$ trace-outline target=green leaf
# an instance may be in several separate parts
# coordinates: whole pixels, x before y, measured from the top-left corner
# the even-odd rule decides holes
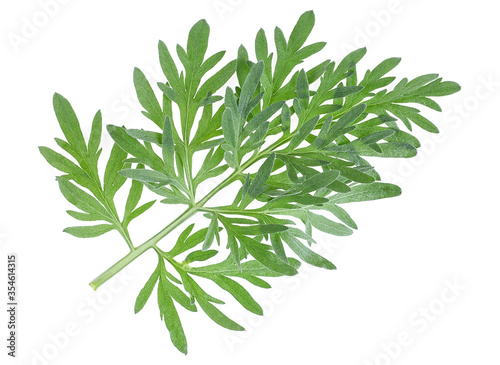
[[[132,137],[146,142],[153,143],[157,145],[161,145],[162,143],[162,134],[157,132],[148,131],[140,129],[129,129],[125,132]]]
[[[59,187],[62,193],[67,200],[78,208],[85,212],[99,216],[103,220],[110,222],[112,222],[112,219],[107,210],[101,205],[102,204],[90,195],[82,190],[78,188],[66,179],[62,177],[58,177],[57,180],[59,184]]]
[[[279,57],[286,53],[287,47],[287,42],[282,30],[278,27],[275,27],[274,35],[274,39],[278,56]]]
[[[236,60],[232,60],[221,69],[212,76],[206,80],[204,84],[202,84],[198,91],[196,95],[195,100],[200,101],[205,98],[209,94],[213,94],[218,91],[221,87],[225,85],[231,77],[232,77],[236,70]]]
[[[159,41],[158,47],[160,64],[163,71],[168,81],[175,91],[179,93],[183,90],[183,87],[179,77],[179,73],[176,65],[167,47],[163,41]]]
[[[264,142],[263,140],[265,137],[269,129],[269,124],[270,123],[266,122],[262,124],[261,124],[253,134],[251,134],[249,139],[245,142],[241,148],[244,154],[248,153],[248,152],[256,149],[261,146]]]
[[[147,183],[153,183],[168,184],[173,181],[166,175],[160,172],[151,170],[141,169],[125,169],[120,171],[119,170],[119,174],[125,177]]]
[[[115,142],[121,149],[134,156],[138,158],[145,164],[156,170],[161,170],[164,168],[164,164],[162,160],[155,154],[151,151],[149,151],[138,141],[134,138],[127,134],[126,129],[118,127],[112,125],[108,125],[107,128],[108,132]]]
[[[218,225],[218,220],[215,214],[212,218],[205,237],[204,243],[202,249],[204,251],[208,250],[211,246],[215,237],[216,233],[217,233],[219,228]]]
[[[428,96],[436,96],[434,97],[450,95],[457,92],[461,90],[460,85],[455,82],[447,81],[441,82],[441,79],[438,79],[426,85],[419,89],[419,93]]]
[[[382,62],[371,71],[370,75],[370,79],[377,80],[375,79],[380,79],[381,77],[385,75],[393,69],[401,62],[401,58],[391,58],[387,59]]]
[[[215,250],[209,250],[205,251],[201,250],[197,250],[199,251],[194,251],[187,255],[184,261],[187,263],[190,263],[196,261],[205,261],[211,258],[216,255],[219,252]]]
[[[221,275],[211,274],[203,273],[205,274],[197,273],[196,275],[204,277],[213,281],[220,287],[229,293],[246,309],[255,314],[259,315],[263,315],[263,308],[259,305],[245,288],[235,281],[231,279]]]
[[[84,171],[77,165],[70,160],[49,148],[41,146],[43,147],[39,147],[39,150],[48,163],[58,170],[71,175],[72,178],[78,179],[79,176],[81,180],[82,179],[89,180],[90,178],[85,171]]]
[[[153,206],[156,201],[157,200],[153,200],[153,201],[148,202],[140,206],[131,212],[124,220],[123,224],[126,226],[134,219],[136,218],[145,212],[150,208]]]
[[[182,253],[187,251],[192,248],[204,241],[208,228],[204,228],[194,233],[188,237],[183,240],[183,236],[189,235],[194,225],[190,225],[180,235],[178,240],[173,248],[168,253],[173,257],[174,257]]]
[[[302,62],[302,60],[311,56],[317,53],[323,49],[326,45],[326,42],[318,42],[314,43],[304,47],[295,53],[295,58],[299,60],[298,63]]]
[[[374,177],[364,173],[356,169],[345,167],[340,169],[341,171],[342,176],[350,180],[364,184],[368,184],[373,182],[376,179]]]
[[[199,286],[192,278],[185,274],[184,273],[183,279],[184,283],[189,285],[192,289],[194,295],[203,311],[215,322],[221,326],[228,329],[238,331],[243,331],[244,328],[229,318],[213,305],[208,300],[212,298],[205,292]]]
[[[387,138],[395,133],[395,132],[396,131],[388,129],[390,130],[383,130],[371,133],[359,139],[360,142],[365,144],[368,145],[375,143],[383,139]]]
[[[262,288],[267,289],[271,288],[270,284],[263,280],[259,278],[248,274],[243,274],[243,273],[239,276],[242,278],[246,280],[252,284],[258,287]]]
[[[241,91],[238,105],[238,109],[240,114],[245,115],[250,112],[247,108],[254,94],[256,89],[260,82],[264,69],[264,65],[263,61],[259,61],[252,67],[241,89]]]
[[[160,268],[158,265],[155,270],[150,277],[143,288],[140,291],[135,303],[134,310],[136,314],[143,309],[143,308],[150,297],[155,286],[158,281],[160,273]]]
[[[332,99],[337,99],[344,98],[347,96],[358,93],[359,92],[364,89],[363,86],[348,86],[342,87],[342,86],[331,90],[329,94],[330,95]]]
[[[275,159],[275,153],[268,156],[257,172],[252,182],[249,187],[248,191],[248,195],[254,198],[261,194],[264,186],[267,181],[268,180],[273,168]]]
[[[343,129],[347,127],[356,121],[366,109],[366,104],[359,104],[341,117],[333,126],[330,131],[330,133]]]
[[[232,225],[232,229],[242,234],[249,236],[259,236],[265,234],[269,234],[281,232],[285,231],[289,228],[287,226],[280,224],[262,224],[258,225],[248,225],[242,226],[236,225]],[[238,223],[236,219],[231,219],[232,223]]]
[[[372,148],[363,144],[356,145],[353,143],[354,146],[357,152],[360,156],[372,156],[388,158],[410,158],[416,156],[418,150],[413,146],[407,143],[392,142],[390,143],[379,143],[378,146],[381,150],[379,152],[375,152]]]
[[[142,105],[149,115],[151,120],[162,129],[163,123],[163,115],[161,107],[154,93],[154,92],[144,74],[139,68],[135,68],[133,78],[134,84],[139,102]]]
[[[261,224],[257,226],[261,234],[270,234],[274,233],[283,232],[287,230],[288,228],[287,226],[280,224]]]
[[[195,79],[194,83],[198,86],[202,76],[204,75],[213,68],[217,65],[224,56],[226,52],[225,51],[221,51],[214,54],[205,60],[199,68],[195,74]]]
[[[336,269],[335,265],[334,265],[328,260],[311,250],[306,246],[302,244],[299,240],[289,233],[284,233],[282,236],[284,240],[291,249],[304,261],[314,266],[323,268],[331,270]]]
[[[317,125],[319,120],[319,116],[315,116],[302,125],[298,131],[292,138],[286,150],[289,151],[293,150],[299,146],[306,138],[316,126]]]
[[[185,354],[187,354],[187,342],[183,328],[172,298],[169,293],[165,291],[163,285],[158,285],[158,303],[160,311],[160,318],[164,321],[169,332],[171,340],[175,347],[180,351]],[[160,281],[162,280],[160,277]]]
[[[288,46],[287,50],[292,53],[294,53],[301,48],[307,39],[311,32],[314,26],[315,21],[315,17],[313,11],[307,11],[301,15],[293,30],[291,34],[288,42]]]
[[[219,101],[224,99],[223,98],[222,96],[210,96],[210,95],[205,98],[201,100],[200,105],[203,106],[209,105]]]
[[[238,127],[236,124],[235,118],[233,118],[233,112],[230,108],[226,108],[223,114],[222,119],[222,128],[224,136],[224,139],[228,146],[230,146],[233,151],[238,147]]]
[[[158,87],[168,99],[177,104],[181,104],[185,102],[177,92],[166,84],[158,82],[157,85]]]
[[[242,262],[240,266],[235,264],[231,257],[229,257],[224,261],[219,263],[197,268],[190,268],[190,273],[196,274],[199,272],[203,272],[214,273],[229,276],[243,277],[242,274],[263,277],[278,277],[284,274],[271,270],[258,261],[253,260]],[[288,262],[291,267],[295,269],[300,268],[300,261],[289,257]]]
[[[87,148],[80,126],[80,124],[74,111],[69,101],[56,92],[53,97],[53,107],[61,129],[63,132],[68,142],[80,156],[87,156]]]
[[[310,96],[309,89],[309,83],[305,72],[303,69],[299,72],[297,80],[297,86],[296,91],[297,89],[297,98],[299,99],[306,100],[308,101]]]
[[[380,199],[398,196],[401,194],[401,189],[397,186],[393,184],[385,183],[373,183],[368,185],[359,185],[352,187],[350,192],[346,193],[338,194],[332,197],[331,202],[337,204],[341,204],[353,202],[357,202]]]
[[[91,129],[91,132],[88,145],[88,152],[89,156],[92,156],[96,154],[99,148],[100,142],[101,144],[102,128],[102,118],[101,111],[99,110],[94,117]]]
[[[327,186],[337,179],[340,175],[339,171],[332,170],[330,171],[325,171],[316,175],[315,175],[308,179],[303,182],[300,187],[300,193],[305,194],[310,193],[319,189]]]
[[[409,119],[423,129],[429,132],[434,133],[439,133],[439,131],[437,127],[431,122],[426,118],[417,113],[410,115]]]
[[[280,101],[275,103],[274,103],[269,106],[260,112],[256,115],[248,122],[240,136],[241,140],[245,138],[258,128],[264,123],[268,121],[279,109],[285,106],[284,101]],[[289,114],[289,109],[288,112]]]
[[[174,300],[180,304],[186,309],[192,312],[197,312],[197,307],[192,303],[190,299],[183,291],[166,279],[167,276],[172,277],[171,275],[166,275],[166,277],[160,279],[161,283],[165,290],[167,290],[169,294]]]
[[[125,216],[129,216],[136,207],[140,200],[143,190],[143,184],[137,180],[133,180],[131,184],[131,186],[127,199],[125,207]],[[139,165],[138,164],[137,169],[143,169],[144,167],[143,165]]]
[[[339,64],[335,70],[333,75],[336,80],[340,81],[344,77],[346,73],[354,67],[365,55],[367,50],[363,47],[352,52],[347,55]]]
[[[335,204],[325,204],[321,207],[324,209],[335,215],[338,219],[351,228],[356,229],[357,229],[357,225],[356,224],[350,216],[344,209],[339,206]]]
[[[313,227],[319,230],[332,235],[339,236],[347,236],[352,234],[352,230],[344,225],[333,221],[321,215],[316,214],[308,211],[308,216]]]
[[[316,66],[312,68],[306,72],[308,78],[308,82],[311,84],[315,82],[317,80],[324,74],[326,69],[330,63],[330,60],[325,60]]]
[[[408,82],[405,87],[406,91],[409,92],[413,91],[434,80],[440,75],[436,74],[426,74],[417,77]]]
[[[169,295],[174,300],[180,304],[186,309],[195,313],[197,310],[196,306],[191,301],[189,297],[179,288],[168,280],[168,278],[174,279],[174,281],[180,283],[177,279],[166,270],[164,261],[160,260],[160,285],[163,291]]]
[[[261,27],[257,33],[255,41],[255,51],[257,60],[266,60],[268,56],[268,46],[267,39],[265,33],[265,32]]]
[[[285,104],[284,104],[282,108],[281,118],[282,128],[282,129],[284,133],[288,133],[290,131],[291,119],[291,115],[289,107]]]
[[[162,139],[162,153],[164,162],[166,167],[170,174],[174,175],[174,150],[175,146],[174,145],[174,141],[172,129],[173,128],[172,123],[169,116],[167,115],[164,122],[163,132]]]
[[[187,54],[194,71],[194,68],[201,65],[204,59],[207,49],[208,45],[208,41],[210,30],[209,26],[206,20],[202,19],[195,24],[191,29],[189,33],[188,41],[187,46]]]
[[[227,245],[230,250],[230,254],[235,264],[239,267],[240,267],[240,259],[241,261],[240,254],[238,244],[234,235],[229,232],[228,233],[228,241]]]
[[[114,225],[105,224],[101,224],[103,225],[87,226],[69,227],[64,229],[63,231],[72,235],[79,238],[91,238],[100,236],[114,229]]]
[[[83,221],[97,221],[101,220],[101,217],[97,215],[93,214],[80,212],[69,210],[65,211],[72,217],[78,220]]]
[[[237,64],[236,71],[239,85],[242,86],[244,83],[250,71],[250,68],[248,64],[249,56],[248,58],[248,53],[246,49],[242,44],[238,49],[237,58]]]
[[[276,234],[271,234],[270,237],[271,242],[273,250],[280,259],[284,262],[288,264],[288,259],[285,252],[282,241],[281,236],[282,235]]]
[[[242,235],[238,237],[240,241],[244,246],[247,251],[258,261],[263,265],[268,268],[278,273],[286,275],[292,276],[297,274],[297,270],[293,267],[285,263],[274,254],[267,250],[264,245],[251,238]]]
[[[112,198],[122,185],[125,183],[126,179],[122,176],[117,173],[125,167],[124,161],[128,154],[120,148],[117,144],[114,144],[112,149],[110,155],[109,159],[106,165],[103,185],[103,189],[107,197]]]

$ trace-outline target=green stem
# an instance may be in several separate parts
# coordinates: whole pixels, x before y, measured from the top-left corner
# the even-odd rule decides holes
[[[184,142],[185,150],[184,148],[185,155],[185,159],[186,163],[185,167],[186,177],[189,193],[189,197],[192,204],[196,203],[195,202],[195,191],[193,183],[191,160],[189,151],[189,147],[188,142]]]
[[[126,242],[131,251],[135,251],[135,249],[136,249],[131,240],[131,238],[127,228],[126,229],[120,221],[119,223],[117,223],[119,232],[122,236]]]
[[[104,283],[123,269],[138,257],[148,250],[153,247],[164,237],[174,229],[196,213],[197,209],[190,207],[163,229],[154,236],[136,248],[117,262],[94,280],[89,285],[95,290]]]

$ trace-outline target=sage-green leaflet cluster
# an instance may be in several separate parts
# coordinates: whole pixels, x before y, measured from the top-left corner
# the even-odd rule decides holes
[[[459,85],[432,74],[397,81],[389,74],[400,62],[400,58],[389,58],[361,75],[356,66],[366,53],[366,48],[356,50],[337,63],[326,60],[307,70],[300,68],[301,63],[324,48],[325,42],[305,44],[314,26],[314,13],[310,10],[301,16],[287,39],[280,28],[274,29],[274,42],[269,41],[263,29],[259,30],[252,48],[240,47],[234,60],[223,62],[224,50],[207,57],[209,26],[203,19],[190,29],[186,48],[178,45],[174,51],[161,41],[158,46],[160,63],[166,78],[152,86],[141,70],[134,69],[133,81],[144,116],[152,122],[137,130],[108,124],[107,131],[114,141],[103,175],[98,170],[102,129],[101,112],[96,113],[88,140],[82,134],[79,121],[69,102],[59,94],[54,95],[54,110],[66,140],[56,138],[56,142],[69,158],[46,147],[39,148],[46,160],[63,174],[57,178],[62,195],[77,209],[66,212],[84,225],[66,228],[65,232],[81,238],[96,237],[115,229],[122,235],[131,252],[90,284],[95,289],[146,251],[154,250],[158,257],[158,264],[136,299],[135,312],[142,310],[156,288],[160,316],[169,331],[172,343],[183,353],[187,353],[187,342],[178,311],[182,307],[192,312],[202,310],[219,326],[238,331],[245,329],[219,310],[224,302],[202,288],[200,277],[212,281],[250,312],[260,315],[264,312],[243,284],[270,289],[268,278],[296,274],[301,262],[327,269],[335,269],[335,265],[315,252],[315,230],[342,237],[349,235],[358,227],[344,207],[348,203],[398,196],[402,192],[398,186],[383,182],[368,157],[407,158],[415,156],[420,143],[411,133],[414,126],[436,134],[439,129],[414,106],[419,105],[438,111],[441,107],[431,98],[452,94],[460,90]],[[156,194],[160,204],[184,205],[186,211],[141,245],[134,245],[128,229],[132,221],[147,211],[156,201],[143,202],[141,198],[144,188]],[[186,225],[173,246],[160,240],[197,213],[206,216],[206,226]],[[214,196],[234,182],[239,189],[231,204],[220,206]],[[118,213],[115,202],[117,190],[129,189],[124,211]],[[205,196],[199,197],[199,185],[214,177],[220,183]],[[194,159],[202,163],[199,169],[193,169]],[[234,76],[237,84],[229,86]]]

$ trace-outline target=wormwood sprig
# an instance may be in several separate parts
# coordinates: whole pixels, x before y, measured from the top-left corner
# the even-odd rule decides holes
[[[237,58],[212,71],[224,59],[224,50],[207,57],[209,26],[203,19],[190,29],[186,48],[177,44],[176,53],[182,67],[180,71],[167,45],[160,41],[158,46],[160,63],[166,79],[156,85],[163,95],[160,100],[142,71],[134,69],[133,80],[144,115],[154,123],[155,130],[137,129],[108,125],[107,131],[114,141],[103,175],[98,170],[102,129],[101,113],[97,111],[87,142],[82,133],[79,122],[69,102],[59,94],[54,95],[54,110],[66,140],[56,138],[56,142],[72,159],[67,158],[47,147],[40,147],[40,152],[51,165],[63,173],[57,180],[64,197],[80,211],[67,210],[68,214],[79,221],[100,223],[66,228],[65,232],[82,238],[95,237],[116,229],[123,237],[131,252],[90,283],[94,290],[150,248],[157,253],[158,264],[136,299],[135,312],[142,310],[156,287],[160,317],[165,322],[173,344],[187,354],[187,342],[177,309],[179,305],[192,312],[200,308],[216,323],[226,328],[239,331],[244,329],[221,312],[217,305],[225,303],[208,293],[200,286],[198,278],[211,280],[252,313],[262,315],[263,310],[241,283],[245,281],[261,288],[271,288],[265,278],[296,274],[301,261],[327,269],[335,269],[334,264],[314,251],[314,229],[336,236],[348,236],[358,227],[344,208],[344,204],[393,197],[402,194],[398,186],[384,182],[366,157],[407,158],[415,156],[420,143],[411,132],[414,125],[434,134],[439,129],[414,106],[418,104],[437,111],[442,111],[432,97],[449,95],[461,90],[456,82],[444,81],[435,74],[427,74],[410,80],[403,78],[390,89],[396,78],[387,75],[400,63],[400,58],[389,58],[359,77],[356,67],[366,52],[365,48],[355,50],[338,63],[327,60],[308,70],[296,68],[306,59],[322,50],[325,42],[305,45],[314,25],[314,14],[311,10],[301,16],[287,39],[279,27],[274,30],[275,53],[270,52],[266,33],[261,29],[256,35],[253,60],[244,46],[239,47]],[[141,245],[134,246],[128,231],[129,224],[152,206],[155,200],[140,204],[144,186],[159,196],[160,203],[185,205],[185,211],[163,229]],[[207,218],[207,226],[195,229],[194,223],[184,228],[173,247],[161,248],[159,242],[172,231],[199,212]],[[215,195],[234,182],[241,187],[230,205],[218,206]],[[114,202],[117,191],[123,187],[128,178],[131,182],[124,211],[119,213]],[[198,186],[212,177],[223,180],[203,198],[197,196]],[[237,85],[232,88],[227,84],[236,72]],[[202,161],[201,168],[193,170],[194,158]]]

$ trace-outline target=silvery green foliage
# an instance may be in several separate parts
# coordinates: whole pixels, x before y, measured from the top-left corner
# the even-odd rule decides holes
[[[210,26],[202,19],[191,28],[186,47],[176,46],[177,62],[164,42],[158,43],[160,63],[166,78],[156,85],[163,94],[160,101],[141,70],[135,68],[133,80],[144,115],[154,123],[144,129],[132,129],[111,125],[106,128],[114,142],[103,176],[98,171],[102,125],[101,112],[96,113],[87,143],[83,137],[78,120],[69,102],[59,94],[54,94],[54,110],[66,140],[55,140],[71,159],[43,146],[40,151],[48,162],[64,174],[56,179],[64,196],[79,211],[68,210],[68,215],[89,225],[65,228],[66,232],[78,237],[95,237],[116,229],[130,246],[130,254],[91,284],[95,289],[146,250],[154,249],[159,262],[135,302],[135,312],[142,310],[156,286],[160,316],[165,323],[173,343],[181,352],[187,353],[187,342],[178,314],[179,305],[190,311],[202,310],[219,325],[237,331],[244,329],[221,312],[218,306],[224,303],[205,291],[199,284],[198,277],[211,280],[252,313],[262,315],[262,309],[241,283],[245,281],[261,288],[271,288],[265,278],[296,274],[301,261],[327,269],[336,269],[332,262],[314,252],[314,229],[338,236],[350,235],[357,226],[343,206],[349,203],[399,196],[402,190],[396,185],[380,182],[380,176],[366,157],[407,158],[415,156],[420,143],[411,133],[414,125],[432,133],[438,133],[436,126],[421,114],[415,103],[440,112],[440,107],[432,98],[456,93],[460,87],[433,74],[397,81],[388,75],[400,62],[400,58],[389,58],[359,77],[356,66],[366,53],[366,48],[356,50],[337,63],[327,60],[308,70],[299,68],[302,61],[324,49],[324,41],[305,45],[314,24],[314,15],[311,10],[301,16],[288,39],[278,27],[274,33],[274,53],[270,48],[265,32],[261,29],[256,35],[253,58],[242,45],[235,58],[219,67],[225,51],[206,57]],[[144,187],[157,194],[162,204],[183,204],[187,211],[142,245],[134,246],[127,229],[131,221],[146,212],[156,201],[140,203]],[[208,219],[205,227],[186,226],[173,247],[161,248],[159,243],[170,231],[200,212]],[[239,191],[230,205],[217,206],[213,196],[232,183],[240,184]],[[128,179],[132,180],[123,212],[117,212],[114,197]],[[205,197],[198,199],[196,192],[201,182],[218,177],[222,182]],[[203,161],[199,170],[193,172],[193,158]],[[236,72],[238,84],[232,87],[227,85]],[[174,124],[174,115],[181,118]]]

